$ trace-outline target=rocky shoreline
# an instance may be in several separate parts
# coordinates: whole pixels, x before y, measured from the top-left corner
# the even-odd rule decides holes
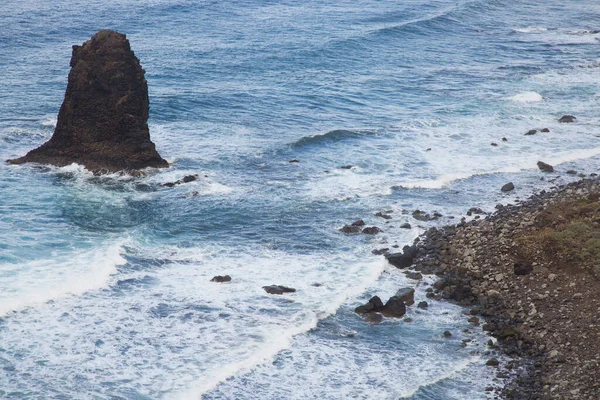
[[[388,261],[399,268],[437,275],[439,279],[428,291],[427,298],[455,302],[470,309],[465,316],[472,324],[479,325],[498,340],[488,344],[504,353],[508,361],[498,361],[490,355],[489,368],[498,368],[499,378],[511,377],[502,388],[493,389],[498,397],[504,399],[600,399],[600,381],[596,379],[600,369],[600,322],[596,319],[600,312],[600,181],[595,178],[582,180],[534,195],[517,205],[498,206],[494,214],[483,218],[476,216],[472,221],[442,228],[431,228],[415,240],[414,246],[406,246],[403,253],[387,254]],[[482,210],[472,209],[471,213],[478,214]]]

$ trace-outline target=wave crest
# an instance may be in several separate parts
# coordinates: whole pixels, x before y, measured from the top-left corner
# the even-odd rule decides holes
[[[299,148],[325,144],[326,143],[343,141],[349,139],[358,139],[367,136],[372,136],[376,134],[376,131],[364,130],[350,130],[339,129],[326,132],[328,133],[302,137],[290,145],[294,148]]]

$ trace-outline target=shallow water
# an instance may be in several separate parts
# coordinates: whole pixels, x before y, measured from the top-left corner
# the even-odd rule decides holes
[[[595,172],[600,153],[597,106],[600,76],[599,25],[600,6],[594,2],[475,1],[233,2],[157,0],[135,1],[7,1],[0,5],[0,159],[17,157],[51,137],[66,83],[71,48],[104,27],[126,33],[146,72],[150,93],[150,129],[154,143],[173,167],[137,179],[114,175],[95,177],[80,167],[0,166],[0,398],[186,399],[374,398],[381,399],[484,399],[495,373],[485,368],[484,334],[468,327],[461,308],[435,301],[426,312],[411,307],[412,324],[389,319],[378,325],[365,324],[352,310],[375,294],[386,300],[400,287],[414,284],[370,250],[409,243],[426,228],[457,222],[472,205],[492,212],[494,205],[524,199],[533,192],[575,179],[565,171]],[[384,230],[379,236],[343,235],[336,229],[359,218]],[[401,211],[418,209],[444,214],[439,221],[422,224]],[[267,295],[260,287],[271,284],[293,286],[298,292],[283,296]],[[197,173],[203,179],[169,189],[159,184]],[[557,174],[542,174],[535,165],[539,159],[556,166]],[[227,274],[234,278],[228,285],[211,283],[212,276]],[[563,113],[578,116],[576,124],[558,124]],[[511,180],[517,190],[505,195],[498,189]],[[374,216],[380,210],[393,210],[390,222]],[[524,136],[525,131],[546,127],[551,133]],[[424,299],[424,284],[417,288],[417,301]],[[440,337],[444,329],[454,332],[451,340]],[[474,340],[466,349],[458,345],[467,337]],[[409,221],[414,229],[398,228]]]

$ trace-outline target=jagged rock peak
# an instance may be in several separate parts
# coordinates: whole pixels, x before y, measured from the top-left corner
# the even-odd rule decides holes
[[[131,49],[129,42],[125,35],[111,30],[101,30],[81,46],[74,45],[70,64],[71,68],[64,100],[59,112],[56,129],[50,140],[22,157],[7,161],[16,164],[32,162],[61,166],[78,163],[95,172],[108,172],[136,170],[148,167],[168,167],[168,163],[158,154],[151,140],[147,123],[149,106],[147,83],[140,62]]]

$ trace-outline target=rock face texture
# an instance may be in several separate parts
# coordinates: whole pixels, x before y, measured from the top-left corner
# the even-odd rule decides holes
[[[89,170],[100,173],[141,169],[147,167],[168,167],[168,163],[158,154],[150,137],[147,123],[149,107],[148,90],[143,70],[125,35],[109,30],[101,30],[81,46],[73,46],[73,52],[70,64],[71,68],[64,100],[59,112],[57,125],[52,138],[41,146],[29,152],[23,157],[7,161],[14,164],[32,162],[64,166],[73,163],[83,164]]]

